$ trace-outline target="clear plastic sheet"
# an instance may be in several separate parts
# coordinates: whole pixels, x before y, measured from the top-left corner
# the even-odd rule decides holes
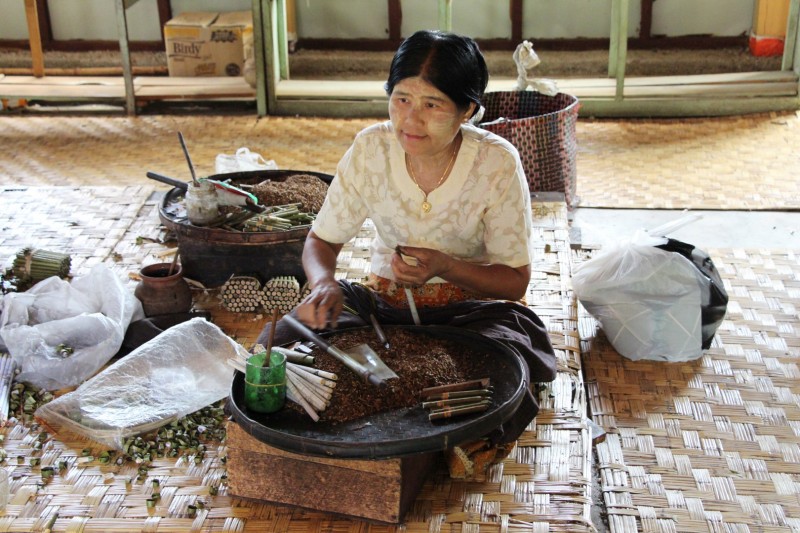
[[[215,325],[202,318],[195,318],[170,328],[102,371],[74,390],[37,409],[35,416],[56,428],[64,427],[114,448],[121,449],[126,438],[146,433],[225,398],[229,393],[234,372],[226,365],[226,360],[245,350]]]

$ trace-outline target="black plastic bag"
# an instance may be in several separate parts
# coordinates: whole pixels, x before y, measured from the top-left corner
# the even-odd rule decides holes
[[[705,288],[706,293],[703,297],[703,303],[701,307],[702,337],[702,349],[708,349],[718,328],[724,319],[727,310],[728,296],[720,276],[710,256],[704,251],[690,244],[668,238],[668,243],[656,247],[668,251],[678,253],[690,260],[695,267],[701,272],[708,282]]]

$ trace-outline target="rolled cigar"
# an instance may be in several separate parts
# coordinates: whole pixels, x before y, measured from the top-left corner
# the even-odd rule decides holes
[[[287,361],[299,364],[308,365],[313,365],[315,361],[314,356],[286,348],[277,346],[273,346],[272,349],[284,354],[287,358]]]
[[[468,397],[451,399],[431,401],[422,402],[423,409],[436,409],[446,407],[462,406],[479,402],[488,398],[485,396],[470,396]]]
[[[327,407],[325,400],[312,391],[309,387],[292,373],[287,373],[287,382],[293,384],[299,395],[303,397],[315,410],[322,411]]]
[[[295,379],[298,386],[302,386],[310,392],[324,401],[326,406],[329,403],[333,393],[333,390],[317,383],[311,382],[304,379],[302,375],[290,372],[287,372],[287,376],[290,375]]]
[[[490,378],[483,378],[456,383],[426,388],[421,391],[421,395],[424,397],[429,395],[447,392],[482,389],[488,389],[490,382]]]
[[[301,406],[312,419],[316,422],[319,420],[319,416],[314,409],[297,390],[290,380],[287,380],[287,389],[286,393],[289,400],[294,402]]]
[[[325,410],[324,401],[320,400],[317,396],[306,390],[303,390],[297,381],[290,380],[287,376],[286,383],[292,385],[292,389],[297,397],[305,402],[317,413]]]
[[[432,411],[429,415],[429,421],[433,421],[461,416],[468,414],[480,413],[488,409],[490,403],[489,401],[465,406],[450,408],[446,408],[439,410]]]
[[[307,388],[316,395],[325,400],[326,404],[332,395],[332,389],[315,382],[307,380],[303,374],[292,371],[288,372],[295,378],[296,378]]]
[[[312,381],[328,388],[335,388],[337,376],[334,374],[325,372],[323,373],[334,377],[332,378],[323,376],[318,373],[324,371],[314,371],[317,369],[310,369],[301,365],[287,365],[288,368],[297,373],[306,379]]]
[[[430,401],[452,399],[473,396],[490,397],[493,393],[492,389],[481,389],[479,390],[461,391],[438,393],[440,394],[431,394],[424,398],[426,401]]]
[[[338,380],[337,374],[330,372],[325,371],[311,367],[303,366],[299,366],[298,369],[307,373],[310,373],[330,381],[334,382]]]

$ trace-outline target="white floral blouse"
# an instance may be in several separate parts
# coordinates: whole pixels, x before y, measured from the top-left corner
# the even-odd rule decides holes
[[[394,280],[390,262],[396,244],[436,249],[466,261],[484,264],[503,264],[514,268],[532,263],[530,244],[532,233],[530,194],[517,150],[503,138],[471,125],[461,125],[463,141],[450,175],[443,184],[427,196],[432,209],[427,213],[422,210],[424,195],[408,174],[404,153],[392,130],[391,122],[387,121],[362,129],[339,163],[325,201],[313,225],[314,233],[328,242],[345,243],[357,235],[366,218],[371,218],[376,228],[376,236],[371,245],[371,273]],[[443,282],[439,277],[430,282]]]

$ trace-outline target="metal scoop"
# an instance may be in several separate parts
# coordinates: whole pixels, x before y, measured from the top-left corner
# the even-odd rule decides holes
[[[286,314],[283,319],[286,323],[308,340],[313,342],[368,382],[378,386],[383,385],[385,380],[398,377],[395,372],[382,361],[372,348],[365,344],[361,344],[346,350],[341,350],[330,344],[306,326],[291,316]]]

